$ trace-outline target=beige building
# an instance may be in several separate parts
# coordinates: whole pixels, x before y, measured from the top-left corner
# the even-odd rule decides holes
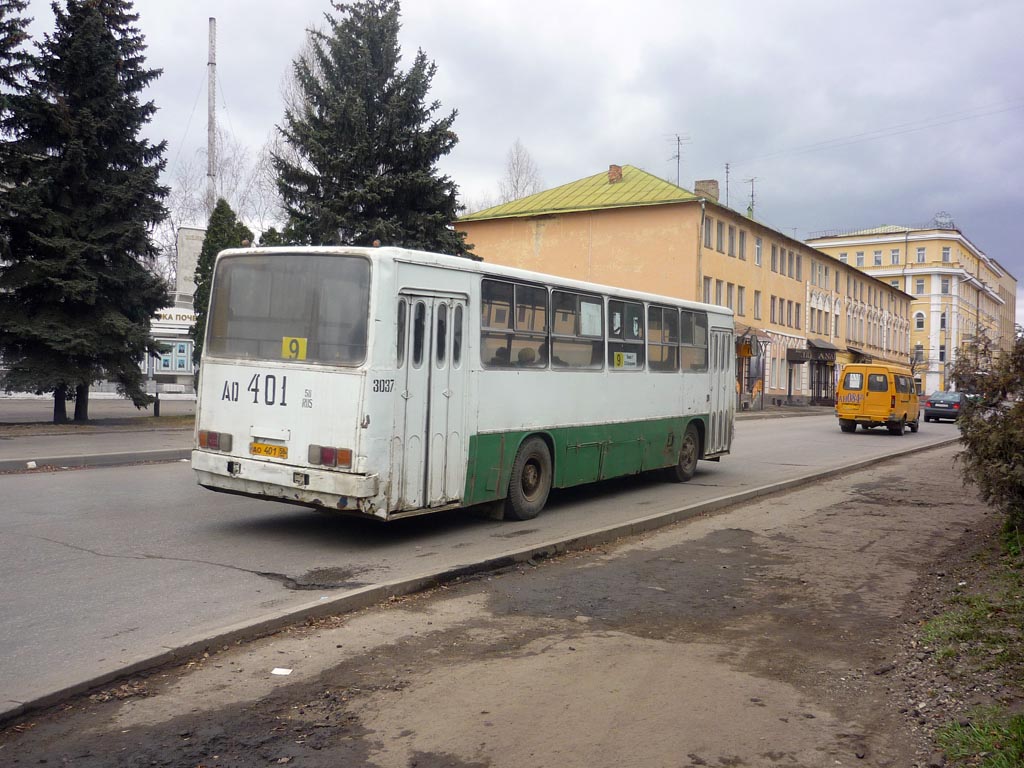
[[[979,330],[983,330],[997,347],[1007,350],[1014,344],[1016,279],[995,260],[987,256],[973,244],[950,222],[936,222],[933,226],[921,228],[891,226],[812,238],[808,243],[859,270],[911,295],[911,347],[915,376],[926,393],[950,388],[949,373],[951,362],[975,344]]]
[[[612,165],[608,171],[460,218],[455,227],[465,232],[475,254],[489,262],[726,306],[736,312],[737,346],[737,390],[740,407],[761,407],[764,403],[805,402],[832,404],[840,366],[855,360],[877,359],[905,364],[909,359],[909,295],[718,202],[718,182],[698,182],[693,193],[634,167]]]

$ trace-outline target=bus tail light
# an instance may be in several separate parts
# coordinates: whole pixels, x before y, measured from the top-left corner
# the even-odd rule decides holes
[[[205,430],[200,430],[198,434],[198,443],[200,448],[230,452],[232,447],[232,434]]]
[[[896,404],[896,399],[895,395],[891,395],[891,402],[890,406],[891,408],[895,408]]]
[[[308,449],[308,460],[310,464],[332,467],[336,466],[340,468],[349,469],[352,465],[352,453],[351,449],[347,449],[332,447],[315,445],[311,444]]]

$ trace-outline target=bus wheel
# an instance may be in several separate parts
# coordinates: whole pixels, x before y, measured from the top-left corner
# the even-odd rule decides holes
[[[890,434],[901,436],[905,435],[905,421],[902,417],[899,421],[890,423],[888,427]]]
[[[535,518],[544,507],[552,485],[552,460],[546,443],[540,437],[532,437],[524,441],[517,454],[512,468],[505,508],[505,519],[526,520]]]
[[[849,420],[840,420],[839,424],[842,432],[847,433],[851,433],[856,431],[856,422]]]
[[[681,443],[678,461],[671,471],[672,479],[677,482],[685,482],[690,480],[695,474],[700,448],[699,437],[696,429],[692,424],[687,426]]]

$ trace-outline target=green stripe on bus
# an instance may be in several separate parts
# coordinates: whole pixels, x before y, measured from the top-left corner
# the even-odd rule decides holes
[[[681,439],[687,424],[694,421],[703,437],[706,433],[707,415],[693,417],[676,417],[635,422],[538,429],[472,435],[470,439],[466,484],[463,503],[469,505],[504,498],[507,494],[509,478],[517,450],[527,436],[540,435],[549,443],[554,464],[554,487],[563,488],[670,466],[676,464]]]

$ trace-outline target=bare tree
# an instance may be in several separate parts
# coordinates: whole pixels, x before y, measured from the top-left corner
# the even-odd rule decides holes
[[[281,204],[276,188],[271,160],[272,141],[268,141],[253,158],[252,151],[226,130],[219,129],[217,133],[217,159],[215,171],[215,199],[223,198],[250,229],[261,232],[281,221]],[[206,153],[204,148],[196,151],[192,158],[180,160],[171,171],[170,193],[165,202],[170,215],[153,231],[160,250],[157,265],[157,272],[173,287],[176,277],[176,251],[178,230],[182,227],[205,228],[210,214],[206,206]]]
[[[505,173],[499,184],[499,192],[500,202],[504,203],[534,194],[542,190],[543,184],[538,168],[530,155],[517,137],[507,154]]]

